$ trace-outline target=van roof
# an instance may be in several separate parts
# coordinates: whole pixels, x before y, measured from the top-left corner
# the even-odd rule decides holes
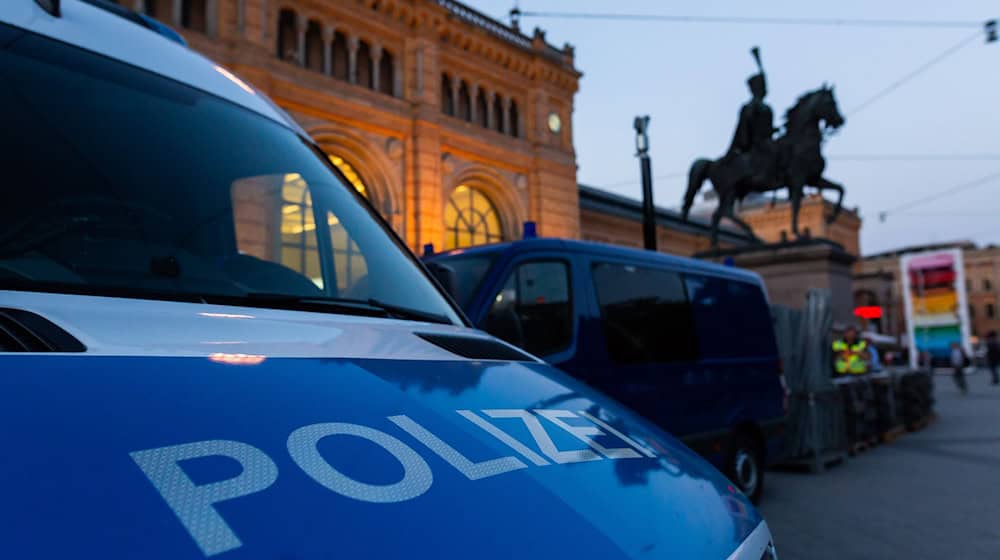
[[[169,35],[162,25],[147,26],[136,23],[139,18],[124,8],[109,9],[99,0],[61,0],[58,15],[52,15],[33,0],[0,0],[0,22],[76,46],[135,66],[202,90],[232,102],[303,134],[297,124],[264,95],[226,69],[184,46]]]
[[[522,240],[491,244],[461,249],[456,249],[435,254],[429,259],[454,257],[460,255],[484,255],[509,254],[527,251],[567,251],[656,263],[674,268],[700,272],[713,275],[747,281],[760,285],[764,285],[758,273],[747,270],[713,263],[697,259],[596,242],[553,238],[533,238]]]

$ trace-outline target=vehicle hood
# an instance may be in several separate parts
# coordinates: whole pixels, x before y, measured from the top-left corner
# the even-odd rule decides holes
[[[714,468],[669,436],[594,391],[543,363],[433,358],[410,340],[415,357],[271,356],[259,349],[272,347],[260,339],[236,355],[205,351],[202,355],[0,354],[0,444],[5,451],[0,473],[5,489],[0,515],[4,547],[10,557],[191,558],[569,558],[726,558],[762,523],[757,511]],[[202,312],[207,306],[164,303],[158,328],[137,317],[115,328],[135,338]],[[101,306],[85,305],[87,320],[37,304],[32,311],[60,315],[63,327],[77,336],[84,324],[114,326]],[[288,318],[313,317],[315,330],[332,329],[337,317],[284,311]],[[220,321],[214,336],[230,340],[226,325],[243,323]],[[400,338],[403,322],[382,321]],[[380,320],[363,320],[365,330],[378,331]],[[436,327],[408,322],[412,333]],[[350,332],[354,317],[335,328]]]

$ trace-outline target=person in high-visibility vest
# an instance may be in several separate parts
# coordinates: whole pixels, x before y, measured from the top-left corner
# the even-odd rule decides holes
[[[834,369],[837,375],[859,375],[868,373],[871,358],[866,341],[858,337],[857,329],[853,327],[848,327],[843,338],[835,341],[832,346],[834,354]]]

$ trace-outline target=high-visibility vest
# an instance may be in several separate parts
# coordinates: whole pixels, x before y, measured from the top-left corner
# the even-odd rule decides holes
[[[861,340],[849,345],[845,340],[838,340],[833,343],[833,350],[836,354],[835,365],[835,369],[838,374],[850,374],[857,375],[867,373],[868,366],[863,357],[863,354],[868,352],[866,341]]]

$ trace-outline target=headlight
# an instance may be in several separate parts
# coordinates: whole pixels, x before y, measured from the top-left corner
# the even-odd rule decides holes
[[[727,560],[777,560],[777,556],[770,532],[766,522],[762,521],[728,558]]]

